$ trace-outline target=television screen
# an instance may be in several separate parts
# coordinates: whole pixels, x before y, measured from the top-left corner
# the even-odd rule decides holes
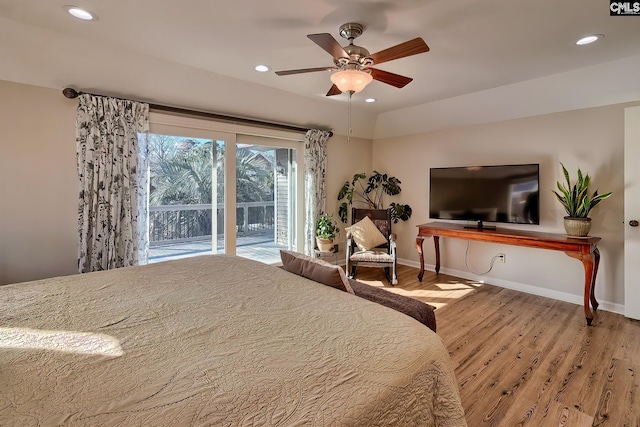
[[[430,218],[472,221],[478,222],[478,226],[482,226],[482,221],[521,224],[539,224],[539,164],[524,164],[522,165],[508,165],[461,167],[430,168],[430,183],[429,204]]]

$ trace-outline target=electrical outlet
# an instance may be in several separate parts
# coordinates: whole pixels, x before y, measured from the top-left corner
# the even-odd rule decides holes
[[[506,255],[503,253],[499,253],[497,256],[500,262],[505,263],[506,263]]]

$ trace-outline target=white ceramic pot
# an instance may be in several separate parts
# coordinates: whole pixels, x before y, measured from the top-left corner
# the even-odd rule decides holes
[[[568,236],[577,237],[587,237],[591,228],[591,218],[576,218],[565,216],[564,219],[564,225],[566,232]]]
[[[316,240],[318,248],[321,252],[329,252],[332,250],[333,244],[333,239],[325,239],[317,237],[316,236]]]

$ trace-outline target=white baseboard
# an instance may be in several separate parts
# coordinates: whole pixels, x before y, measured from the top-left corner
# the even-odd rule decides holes
[[[546,297],[583,306],[583,295],[572,294],[526,284],[495,278],[494,277],[488,278],[474,274],[470,272],[446,268],[441,268],[440,272],[457,277],[481,282],[535,295]],[[598,301],[600,305],[598,309],[620,314],[624,315],[624,305],[613,303],[606,301]],[[398,259],[397,263],[416,268],[420,268],[419,262],[405,259]],[[425,270],[435,271],[435,265],[425,263]]]

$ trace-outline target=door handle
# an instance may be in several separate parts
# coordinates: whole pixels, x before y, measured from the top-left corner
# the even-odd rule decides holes
[[[629,224],[631,227],[636,227],[640,224],[638,220],[631,220],[630,219]]]

